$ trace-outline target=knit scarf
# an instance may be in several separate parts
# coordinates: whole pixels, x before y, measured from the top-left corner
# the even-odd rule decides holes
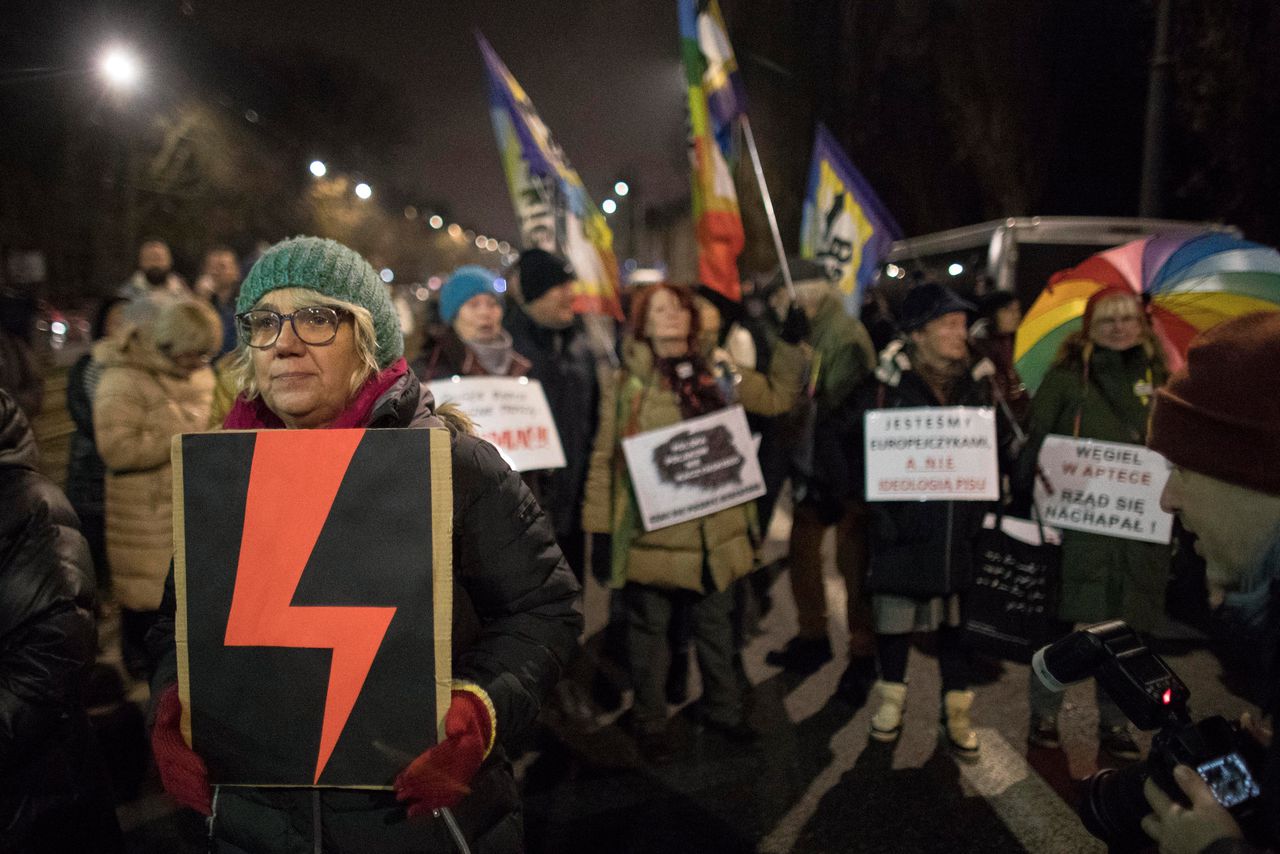
[[[500,376],[505,376],[509,371],[514,358],[513,340],[511,334],[504,329],[500,328],[495,336],[487,341],[475,340],[464,340],[465,345],[470,349],[481,366],[489,375]]]
[[[655,357],[655,368],[666,386],[676,394],[682,418],[693,418],[723,408],[727,403],[713,375],[701,357],[692,355],[677,357]]]
[[[390,366],[371,376],[361,387],[345,408],[332,423],[328,425],[328,429],[357,428],[366,426],[375,404],[397,381],[408,373],[408,366],[405,358],[400,358]],[[286,427],[282,419],[270,410],[261,396],[248,400],[240,394],[223,422],[223,429],[280,429]]]

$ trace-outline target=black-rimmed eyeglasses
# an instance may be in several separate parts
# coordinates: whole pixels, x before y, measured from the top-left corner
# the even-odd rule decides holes
[[[340,323],[350,312],[344,309],[326,306],[313,306],[299,309],[289,314],[283,314],[270,310],[258,309],[236,314],[240,340],[252,348],[265,349],[274,345],[277,341],[285,321],[289,321],[296,336],[306,344],[317,346],[330,344],[336,337]]]

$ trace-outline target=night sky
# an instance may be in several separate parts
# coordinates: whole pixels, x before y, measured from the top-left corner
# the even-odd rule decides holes
[[[595,2],[519,3],[495,0],[461,3],[391,0],[363,3],[288,0],[266,3],[255,0],[195,0],[193,20],[218,38],[232,40],[250,51],[269,51],[282,41],[366,63],[378,77],[400,90],[413,113],[404,117],[416,142],[407,146],[391,177],[404,191],[451,202],[455,217],[496,234],[515,236],[515,224],[488,114],[486,73],[472,31],[478,28],[487,37],[523,86],[583,177],[589,192],[600,202],[619,177],[630,181],[645,204],[661,203],[689,192],[684,140],[685,104],[674,3],[663,0],[599,0]]]

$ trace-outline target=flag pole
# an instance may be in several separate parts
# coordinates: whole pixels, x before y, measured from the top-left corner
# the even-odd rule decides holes
[[[757,182],[762,198],[785,287],[793,301],[797,298],[774,210],[748,116],[744,111],[740,117],[741,124]]]

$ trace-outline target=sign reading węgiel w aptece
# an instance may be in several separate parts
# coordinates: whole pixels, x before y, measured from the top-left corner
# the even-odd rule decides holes
[[[994,409],[987,407],[921,407],[871,410],[865,414],[866,491],[867,501],[946,500],[991,501],[999,498]]]
[[[1045,524],[1116,537],[1165,544],[1171,539],[1172,516],[1160,509],[1159,498],[1170,473],[1170,465],[1163,456],[1142,446],[1054,435],[1045,438],[1038,460],[1041,474],[1035,485],[1035,498]]]
[[[765,488],[753,441],[742,407],[736,406],[623,439],[623,450],[645,530],[650,531],[708,515],[764,495]]]

